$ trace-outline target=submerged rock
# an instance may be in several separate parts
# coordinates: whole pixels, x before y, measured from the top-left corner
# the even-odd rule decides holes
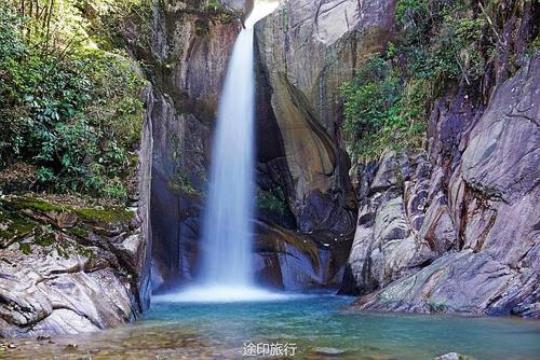
[[[346,351],[340,349],[328,347],[317,347],[312,350],[316,354],[328,356],[338,356],[342,355],[346,353]]]
[[[455,352],[451,352],[439,356],[434,359],[436,360],[475,360],[472,358]]]

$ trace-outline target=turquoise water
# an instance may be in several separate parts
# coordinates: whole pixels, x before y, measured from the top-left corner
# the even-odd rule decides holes
[[[154,303],[144,319],[128,325],[96,333],[54,337],[42,339],[14,339],[14,347],[0,353],[0,359],[86,359],[90,360],[107,359],[161,359],[242,359],[243,344],[286,344],[296,347],[296,355],[291,359],[328,359],[381,360],[398,359],[407,360],[432,359],[436,356],[453,351],[468,355],[480,360],[540,359],[540,321],[528,321],[510,318],[462,318],[458,317],[390,314],[352,314],[347,310],[352,298],[326,295],[298,296],[290,300],[220,304],[174,303]],[[268,357],[265,359],[279,359],[279,357]],[[330,353],[340,353],[330,357]]]
[[[540,322],[509,318],[464,318],[460,317],[392,314],[351,314],[346,307],[353,298],[326,295],[300,297],[285,301],[220,304],[195,304],[167,303],[155,304],[147,315],[145,320],[163,322],[184,328],[221,343],[227,347],[237,349],[240,356],[243,343],[287,343],[296,345],[299,357],[314,358],[325,351],[317,348],[332,348],[344,358],[417,359],[429,359],[441,354],[454,351],[481,359],[540,359]]]

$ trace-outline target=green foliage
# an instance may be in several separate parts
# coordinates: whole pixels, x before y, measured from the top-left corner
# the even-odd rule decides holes
[[[194,195],[199,194],[188,177],[182,170],[177,170],[174,175],[172,179],[169,181],[168,186],[171,191],[179,195]]]
[[[349,149],[355,156],[377,156],[386,148],[416,147],[421,144],[421,135],[426,127],[426,117],[432,101],[453,86],[460,84],[470,88],[479,87],[490,63],[494,62],[505,18],[499,17],[500,5],[495,1],[473,2],[466,0],[399,0],[396,5],[396,18],[398,25],[397,41],[388,45],[384,53],[372,55],[358,72],[354,81],[342,87],[345,109],[345,120],[343,128]]]
[[[40,46],[34,46],[35,38],[29,38],[28,32],[42,35],[36,31],[30,32],[33,23],[27,17],[23,18],[10,6],[3,4],[0,9],[0,126],[4,132],[0,146],[0,169],[16,162],[23,162],[37,166],[36,180],[40,187],[59,192],[77,192],[123,200],[127,198],[125,179],[132,175],[133,167],[129,160],[129,153],[136,149],[141,128],[143,105],[138,97],[143,83],[124,54],[107,52],[88,46],[54,47],[48,46],[46,51]],[[59,35],[49,36],[56,39]]]
[[[285,196],[283,192],[280,188],[278,188],[271,191],[267,191],[259,190],[257,198],[257,206],[261,209],[267,210],[278,214],[282,216],[286,213],[287,207],[287,202]]]
[[[397,47],[397,51],[405,55],[409,73],[413,76],[430,79],[444,86],[448,81],[459,81],[463,80],[469,85],[485,74],[485,54],[486,48],[493,47],[497,40],[493,35],[487,20],[489,16],[479,11],[467,0],[401,0],[397,2],[396,17],[402,30],[402,38]]]
[[[152,10],[151,8],[152,0],[99,0],[95,1],[81,0],[81,7],[89,9],[94,13],[87,28],[91,39],[103,49],[108,50],[114,49],[123,46],[123,41],[122,36],[129,27],[130,30],[130,36],[134,36],[133,41],[141,46],[151,48],[151,33]],[[136,26],[136,31],[133,31],[134,25]]]
[[[211,11],[216,12],[221,9],[222,5],[219,0],[207,0],[205,3],[203,10],[206,11]]]
[[[378,155],[387,147],[400,148],[418,144],[425,128],[425,110],[427,95],[427,87],[423,81],[404,82],[396,70],[378,54],[370,58],[356,76],[354,81],[343,85],[341,91],[344,101],[344,107],[345,121],[343,127],[345,137],[349,146],[349,151],[355,155],[369,157]]]

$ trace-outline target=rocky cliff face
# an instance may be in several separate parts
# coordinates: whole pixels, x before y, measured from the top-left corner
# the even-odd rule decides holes
[[[366,294],[358,300],[357,307],[367,310],[380,310],[477,314],[510,314],[540,318],[539,262],[540,240],[539,215],[540,141],[540,56],[531,60],[516,74],[495,89],[485,110],[473,107],[465,94],[456,94],[449,106],[439,103],[430,120],[429,152],[414,156],[387,154],[377,163],[359,170],[363,182],[359,188],[362,201],[350,263],[353,287],[345,290]]]
[[[168,287],[192,279],[197,269],[202,209],[210,159],[212,134],[219,96],[232,46],[241,27],[240,19],[253,5],[251,1],[224,1],[222,9],[205,8],[199,2],[181,1],[167,1],[153,6],[153,14],[149,33],[139,21],[127,24],[123,37],[134,57],[145,63],[147,74],[153,85],[147,94],[147,112],[153,138],[151,210],[153,245],[153,266],[154,286]],[[319,230],[334,228],[329,236],[316,238],[296,233],[296,222],[290,220],[289,204],[285,204],[284,215],[259,214],[261,220],[257,222],[257,277],[268,284],[280,288],[294,289],[323,286],[338,287],[348,250],[343,244],[327,249],[341,233],[350,236],[352,227],[350,212],[355,203],[345,205],[344,211],[336,204],[335,209],[344,213],[343,220],[338,220],[324,200],[342,196],[315,191],[313,198],[317,208],[312,207],[313,217],[303,216],[312,223],[331,216]],[[273,171],[281,162],[268,163],[266,156],[259,156],[258,183],[263,188],[283,185],[282,179],[289,179],[287,169],[277,174]],[[281,150],[275,145],[281,136],[274,125],[261,118],[258,131],[266,127],[272,130],[266,140],[258,138],[259,154],[278,154]],[[332,177],[345,176],[337,182],[350,188],[346,173]],[[307,187],[320,180],[310,178],[304,181]],[[276,241],[268,242],[270,234],[281,234]],[[312,228],[306,227],[306,234]],[[292,265],[299,259],[299,264]]]
[[[342,121],[339,98],[339,85],[352,79],[355,70],[364,55],[379,48],[392,34],[394,1],[330,1],[292,0],[282,3],[277,11],[256,25],[256,40],[258,76],[258,126],[257,139],[261,176],[279,186],[286,195],[288,208],[294,217],[295,226],[303,236],[322,248],[322,253],[329,251],[335,260],[334,267],[338,269],[342,267],[343,251],[347,252],[354,230],[356,203],[348,174],[350,164],[348,156],[343,149],[339,128]]]
[[[536,11],[527,5],[517,14],[501,14],[506,20],[498,53],[482,81],[480,93],[465,86],[450,88],[444,97],[435,101],[428,128],[428,146],[425,152],[385,153],[379,161],[355,165],[351,171],[356,195],[352,194],[347,173],[350,167],[341,140],[340,84],[351,79],[365,56],[382,49],[393,34],[395,1],[301,1],[286,1],[276,12],[257,25],[256,40],[258,61],[259,155],[265,176],[284,187],[297,228],[307,237],[327,240],[329,235],[337,241],[344,234],[356,232],[341,292],[365,295],[357,302],[360,309],[431,312],[504,313],[538,316],[538,269],[535,264],[539,239],[537,219],[538,208],[533,199],[537,199],[538,90],[537,86],[538,58],[522,64],[522,69],[510,79],[512,55],[522,59]],[[357,198],[359,207],[355,231],[351,219]]]

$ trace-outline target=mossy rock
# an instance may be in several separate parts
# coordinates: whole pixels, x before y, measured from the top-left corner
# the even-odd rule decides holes
[[[8,202],[14,208],[18,210],[28,209],[46,213],[49,212],[55,212],[59,213],[70,210],[69,206],[64,206],[56,204],[40,199],[32,197],[11,197]]]
[[[134,213],[130,210],[122,207],[92,208],[75,208],[68,205],[64,205],[32,197],[25,196],[23,197],[11,197],[6,202],[9,208],[19,211],[28,210],[46,214],[55,213],[71,213],[75,215],[84,222],[99,223],[112,223],[129,222],[134,218]]]
[[[133,211],[123,208],[110,208],[106,209],[88,208],[83,208],[81,209],[74,209],[74,212],[84,221],[96,223],[116,223],[127,222],[132,221],[135,215]]]
[[[43,247],[47,247],[52,245],[55,243],[56,239],[54,234],[49,232],[50,233],[44,233],[40,234],[35,237],[34,242],[38,245]]]
[[[33,232],[37,225],[29,220],[14,213],[4,210],[0,210],[0,245],[5,246],[12,240],[16,239],[21,238]]]

